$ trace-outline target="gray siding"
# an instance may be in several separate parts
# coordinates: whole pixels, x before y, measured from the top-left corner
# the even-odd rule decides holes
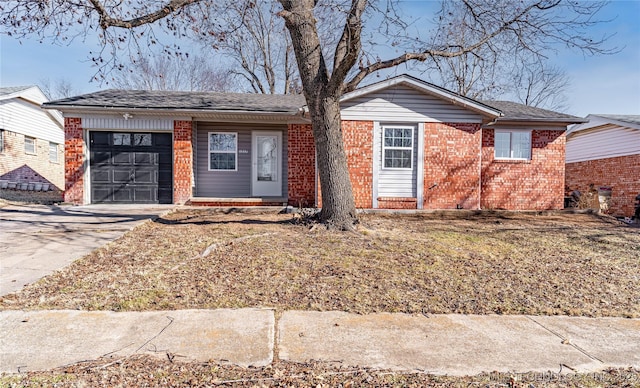
[[[341,103],[342,120],[357,120],[391,122],[442,122],[477,123],[482,121],[482,116],[470,110],[460,107],[440,98],[429,95],[404,85],[399,85],[369,94]]]
[[[376,153],[374,163],[377,164],[378,177],[377,181],[378,186],[377,195],[380,197],[390,197],[415,198],[417,191],[417,178],[418,154],[417,150],[418,142],[418,127],[414,129],[412,170],[398,170],[384,169],[382,161],[383,157],[382,136],[384,124],[380,124],[377,128],[374,137],[375,147]]]
[[[195,197],[235,198],[251,197],[252,165],[251,157],[252,153],[252,131],[256,130],[279,131],[283,132],[282,139],[282,189],[283,197],[287,197],[287,125],[245,124],[225,123],[197,122],[196,136],[195,191]],[[209,171],[208,132],[238,132],[237,171]]]

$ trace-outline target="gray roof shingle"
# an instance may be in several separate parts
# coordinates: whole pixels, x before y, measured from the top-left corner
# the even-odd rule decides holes
[[[225,111],[264,112],[287,113],[296,114],[305,104],[305,98],[300,95],[279,95],[236,93],[199,92],[171,91],[151,91],[110,89],[93,93],[52,101],[44,104],[44,108],[66,108],[74,107],[93,108],[154,109],[165,109]]]
[[[175,110],[223,112],[246,112],[296,114],[307,104],[303,95],[282,95],[238,93],[172,91],[149,91],[109,89],[88,94],[46,102],[42,107],[59,109],[72,108],[103,108]],[[579,123],[586,120],[574,116],[507,101],[477,101],[480,103],[503,112],[504,116],[496,120],[505,121],[511,120],[518,121],[545,121]]]
[[[517,120],[515,121],[537,120],[564,121],[576,123],[583,122],[586,120],[575,116],[543,109],[509,101],[481,101],[487,105],[492,106],[502,112],[504,116],[498,119],[502,121]]]

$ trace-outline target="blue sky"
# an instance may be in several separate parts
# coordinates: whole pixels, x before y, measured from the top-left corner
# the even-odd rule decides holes
[[[615,33],[609,43],[622,49],[618,54],[588,57],[580,53],[569,51],[560,52],[551,60],[566,71],[571,79],[571,86],[567,92],[569,107],[566,112],[583,117],[590,113],[629,114],[640,114],[640,0],[613,0],[601,16],[606,19],[616,19],[609,23],[599,27],[601,33]],[[53,83],[60,79],[69,80],[77,93],[86,93],[110,87],[91,80],[96,70],[88,59],[89,52],[97,48],[96,40],[90,37],[85,41],[76,40],[67,46],[53,45],[47,42],[41,43],[34,39],[23,39],[19,41],[5,35],[0,35],[0,86],[13,86],[39,84],[44,79],[48,79]],[[436,2],[424,2],[426,8],[431,8]]]

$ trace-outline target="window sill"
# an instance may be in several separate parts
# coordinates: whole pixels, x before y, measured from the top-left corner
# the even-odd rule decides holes
[[[498,163],[502,163],[521,164],[529,164],[532,162],[531,159],[518,159],[500,158],[496,158],[495,157],[494,162]]]

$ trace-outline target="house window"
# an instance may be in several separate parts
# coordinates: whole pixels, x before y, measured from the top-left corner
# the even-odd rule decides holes
[[[25,148],[25,153],[30,154],[36,154],[36,139],[32,137],[25,136],[25,140],[24,144]]]
[[[208,134],[209,138],[209,171],[216,171],[223,170],[226,171],[237,171],[237,133],[221,132],[212,132]]]
[[[49,158],[50,162],[57,163],[58,161],[58,144],[57,144],[53,142],[49,142]]]
[[[495,159],[514,159],[527,160],[531,159],[531,131],[501,131],[495,130]]]
[[[0,152],[3,152],[4,150],[4,130],[2,129],[0,129]]]
[[[383,167],[389,169],[412,169],[413,151],[413,139],[414,127],[407,127],[391,126],[383,128]]]

